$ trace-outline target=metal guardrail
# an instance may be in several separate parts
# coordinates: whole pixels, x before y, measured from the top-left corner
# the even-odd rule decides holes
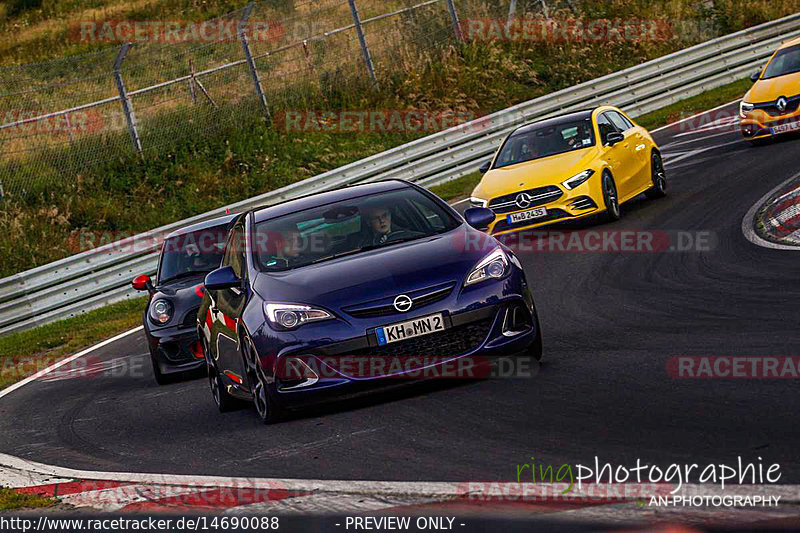
[[[91,309],[138,295],[127,285],[135,274],[155,272],[157,255],[152,248],[122,252],[127,248],[182,227],[231,212],[239,212],[256,206],[272,204],[313,191],[325,191],[347,185],[395,177],[409,180],[428,187],[460,177],[476,170],[510,131],[525,122],[603,103],[614,104],[637,116],[739,79],[754,71],[783,41],[800,36],[800,14],[795,14],[682,50],[630,68],[528,101],[454,128],[434,134],[259,196],[158,228],[150,232],[50,263],[0,280],[0,335],[76,315]]]

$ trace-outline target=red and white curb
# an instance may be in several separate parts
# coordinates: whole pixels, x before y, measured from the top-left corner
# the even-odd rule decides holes
[[[717,485],[686,484],[676,494],[686,497],[756,497],[778,499],[775,505],[742,507],[686,506],[651,506],[650,496],[672,498],[671,486],[662,484],[584,484],[581,491],[575,486],[567,492],[568,484],[489,482],[397,482],[260,478],[229,478],[213,476],[183,476],[160,474],[82,471],[28,461],[0,453],[0,482],[22,492],[57,498],[64,504],[80,509],[103,512],[151,513],[156,512],[192,512],[282,514],[362,514],[366,513],[429,514],[449,513],[464,517],[494,515],[518,517],[547,514],[548,518],[597,522],[630,523],[677,520],[704,523],[715,521],[760,522],[766,520],[791,520],[800,525],[800,485],[730,486],[723,490]]]
[[[786,250],[800,250],[800,184],[793,186],[789,185],[800,180],[800,172],[787,179],[760,198],[748,211],[742,221],[742,232],[749,241],[759,246],[768,248]],[[763,223],[765,230],[773,240],[766,240],[757,233],[754,225],[758,222],[757,217]],[[776,197],[777,194],[788,187],[790,188]],[[765,206],[769,201],[769,205]]]
[[[787,192],[776,198],[766,210],[764,220],[767,232],[776,239],[793,244],[800,245],[800,183]]]

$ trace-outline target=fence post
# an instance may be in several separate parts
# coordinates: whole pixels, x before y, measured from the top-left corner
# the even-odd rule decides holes
[[[463,41],[463,37],[457,12],[454,0],[447,0],[447,4],[448,8],[452,21],[454,29],[455,35],[458,41]]]
[[[121,65],[126,56],[132,43],[124,43],[117,56],[113,66],[113,71],[127,125],[135,149],[140,155],[142,152],[142,147],[138,133],[136,117],[133,110],[132,103],[127,93],[120,71]]]
[[[517,2],[516,0],[511,0],[509,8],[509,12],[507,22],[507,27],[511,27],[510,26],[513,22],[516,10],[516,6]]]
[[[355,0],[348,0],[352,14],[355,28],[360,44],[368,73],[373,82],[373,84],[377,86],[377,79],[374,70],[374,66],[364,34],[360,16],[355,3]]]
[[[251,51],[245,25],[254,7],[254,3],[250,2],[246,7],[242,18],[237,26],[237,30],[251,75],[254,83],[258,99],[267,119],[271,119],[271,117],[264,92],[254,60]]]

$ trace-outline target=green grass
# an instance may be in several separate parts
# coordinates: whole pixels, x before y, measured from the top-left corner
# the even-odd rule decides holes
[[[135,298],[93,310],[81,315],[28,330],[12,333],[0,338],[0,389],[7,386],[45,368],[60,359],[78,352],[84,348],[141,324],[142,314],[145,304],[145,298]]]
[[[752,85],[752,81],[748,79],[742,79],[684,100],[641,116],[635,119],[638,124],[650,130],[660,127],[679,120],[684,117],[704,111],[732,101],[743,96]]]
[[[18,492],[14,490],[6,488],[0,488],[0,512],[7,511],[13,511],[27,509],[33,509],[44,508],[52,506],[56,503],[56,500],[49,498],[45,498],[32,494]]]
[[[476,171],[460,178],[448,182],[437,186],[431,187],[430,190],[446,201],[459,200],[470,196],[471,192],[480,181],[482,175]]]
[[[420,137],[425,133],[282,133],[264,121],[251,100],[243,102],[232,98],[253,92],[247,84],[234,91],[208,85],[220,105],[220,110],[154,107],[159,113],[150,115],[140,99],[136,105],[146,151],[144,159],[132,158],[125,132],[96,139],[89,136],[67,152],[46,151],[34,162],[2,160],[4,176],[30,177],[33,184],[25,195],[11,195],[0,207],[0,278],[80,252],[81,234],[100,231],[112,236],[141,232],[284,186]],[[282,109],[419,109],[489,113],[689,46],[693,41],[681,37],[665,41],[596,43],[482,42],[454,45],[439,42],[422,48],[399,47],[389,59],[376,52],[376,66],[380,68],[380,86],[376,89],[354,74],[363,69],[358,61],[352,61],[349,70],[324,71],[324,56],[312,83],[303,86],[275,87],[266,79],[273,114]],[[753,0],[703,7],[692,0],[665,0],[651,3],[586,1],[579,3],[585,17],[610,18],[663,18],[709,22],[716,33],[732,31],[787,14],[800,6],[800,0],[780,3]],[[6,14],[3,28],[31,28],[54,21],[62,25],[77,18],[86,7],[122,7],[124,17],[145,19],[162,9],[165,15],[187,18],[209,16],[234,7],[233,1],[152,0],[130,9],[117,0],[33,2],[19,1]],[[24,42],[20,36],[5,54],[0,49],[0,63],[16,62],[20,59],[76,52],[52,30]],[[80,164],[79,154],[107,154],[89,167]],[[292,1],[276,0],[273,5],[290,13]],[[238,105],[238,111],[233,115],[227,111]]]

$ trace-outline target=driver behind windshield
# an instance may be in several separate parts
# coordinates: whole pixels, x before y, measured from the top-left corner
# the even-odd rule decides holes
[[[384,205],[380,204],[369,204],[360,208],[362,219],[365,224],[361,246],[380,245],[390,241],[409,238],[422,235],[418,232],[411,231],[392,222],[392,213],[390,209]]]
[[[295,224],[288,224],[276,229],[274,240],[274,251],[266,256],[263,260],[263,264],[268,267],[280,266],[283,267],[293,267],[303,262],[302,255],[304,240]]]
[[[183,271],[188,273],[191,272],[204,272],[212,270],[218,266],[218,257],[214,255],[202,253],[196,244],[190,243],[185,246],[185,252],[189,259],[189,261],[184,264]]]

